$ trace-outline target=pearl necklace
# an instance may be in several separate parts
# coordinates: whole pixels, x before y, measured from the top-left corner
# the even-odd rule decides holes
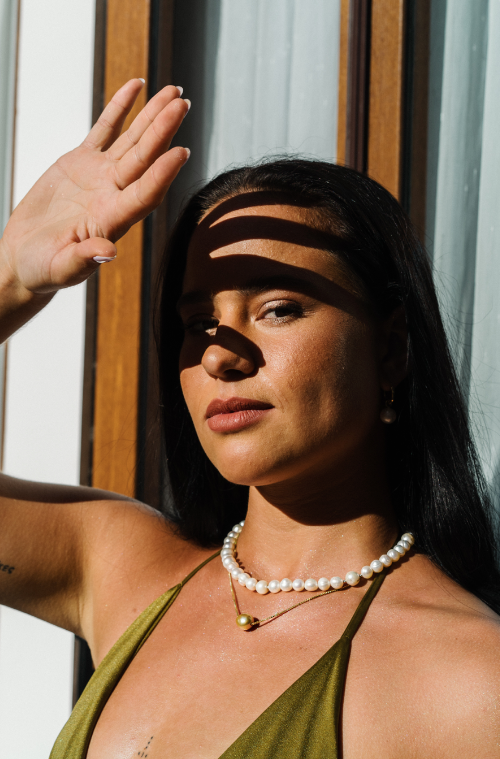
[[[360,572],[352,571],[347,572],[344,579],[336,575],[330,579],[323,577],[318,580],[311,578],[304,581],[298,578],[292,581],[288,578],[268,581],[255,579],[242,568],[236,557],[236,549],[238,538],[244,525],[244,520],[234,526],[225,539],[221,553],[222,563],[233,579],[238,581],[241,586],[261,594],[295,591],[299,592],[305,590],[312,592],[319,590],[324,592],[330,589],[339,590],[346,584],[353,587],[358,584],[361,578],[370,579],[374,573],[380,573],[385,567],[389,567],[407,553],[415,542],[412,533],[404,533],[394,547],[390,549],[378,559],[361,568]]]

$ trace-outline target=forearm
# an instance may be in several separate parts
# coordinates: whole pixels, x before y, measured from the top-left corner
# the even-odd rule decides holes
[[[0,343],[2,343],[27,322],[49,303],[55,293],[48,293],[40,294],[31,292],[17,281],[14,274],[6,261],[4,240],[0,238]]]

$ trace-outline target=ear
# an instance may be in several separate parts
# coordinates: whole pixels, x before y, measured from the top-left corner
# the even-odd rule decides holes
[[[406,376],[408,369],[408,332],[404,307],[400,306],[394,310],[388,318],[382,323],[382,345],[380,365],[380,382],[382,390],[387,391],[392,387],[396,387]]]

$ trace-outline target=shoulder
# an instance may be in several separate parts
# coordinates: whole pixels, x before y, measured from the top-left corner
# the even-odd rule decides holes
[[[421,707],[422,714],[431,714],[427,741],[435,756],[452,757],[459,755],[490,757],[500,756],[500,619],[486,607],[477,609],[477,599],[473,598],[470,608],[437,610],[434,615],[435,626],[429,616],[427,636],[427,653],[421,649],[420,660],[423,672],[416,675],[413,693]],[[444,752],[443,739],[447,748]]]
[[[406,725],[410,720],[422,749],[421,754],[453,759],[456,755],[491,757],[500,755],[500,617],[476,597],[451,580],[421,556],[421,570],[415,573],[414,582],[405,592],[386,599],[388,607],[399,621],[397,633],[392,637],[394,653],[403,667],[405,684],[400,696],[405,692]]]
[[[147,582],[152,593],[179,582],[201,561],[213,552],[184,539],[175,526],[159,511],[141,502],[130,499],[124,500],[111,499],[91,501],[83,505],[85,512],[83,527],[87,540],[87,560],[89,572],[99,578],[100,585],[107,578],[106,583],[126,581],[131,587]]]
[[[195,545],[181,537],[173,525],[158,511],[140,502],[132,500],[115,500],[111,498],[87,502],[81,506],[86,514],[81,524],[85,534],[85,570],[86,580],[85,607],[82,611],[82,635],[89,643],[96,659],[100,660],[102,656],[146,607],[166,591],[177,584],[194,568],[215,551]]]

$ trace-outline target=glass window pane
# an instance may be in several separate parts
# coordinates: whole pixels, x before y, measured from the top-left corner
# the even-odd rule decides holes
[[[500,3],[496,0],[455,0],[448,2],[433,0],[431,10],[429,113],[427,185],[427,237],[433,257],[436,281],[457,366],[476,431],[479,450],[489,480],[498,494],[500,483],[500,346],[498,339],[500,320],[500,179],[500,150],[498,138],[500,77],[500,51],[497,41],[500,30]]]
[[[192,100],[193,106],[180,131],[177,142],[193,150],[190,162],[174,185],[169,201],[174,213],[193,186],[205,181],[231,164],[240,164],[278,153],[292,153],[336,160],[340,15],[340,0],[189,0],[177,0],[175,6],[173,71],[175,83],[184,86],[184,96]]]

